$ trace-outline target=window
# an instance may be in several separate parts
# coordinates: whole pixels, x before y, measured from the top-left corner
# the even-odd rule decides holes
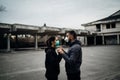
[[[101,29],[100,24],[98,24],[97,23],[96,28],[98,32],[102,30]]]
[[[116,24],[114,23],[112,23],[111,26],[111,28],[116,28]]]
[[[110,24],[106,24],[106,29],[110,29]]]
[[[114,23],[108,23],[110,24],[106,24],[106,29],[109,29],[116,28],[116,24]]]

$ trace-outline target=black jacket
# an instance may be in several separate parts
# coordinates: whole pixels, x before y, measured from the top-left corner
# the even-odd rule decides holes
[[[82,62],[82,54],[81,45],[79,41],[77,40],[73,41],[75,42],[70,43],[70,49],[69,47],[67,54],[66,51],[64,55],[63,53],[62,56],[65,60],[65,65],[67,74],[68,73],[78,73],[80,71],[80,67]]]
[[[55,77],[53,76],[58,76],[59,72],[60,74],[60,69],[59,64],[62,58],[62,56],[61,55],[57,55],[56,50],[55,52],[55,48],[50,47],[45,49],[46,55],[45,63],[46,71],[45,76],[48,77],[53,77],[51,76]]]

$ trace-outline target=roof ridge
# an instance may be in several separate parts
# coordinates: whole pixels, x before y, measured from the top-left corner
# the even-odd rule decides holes
[[[116,16],[120,15],[120,10],[116,11],[116,12],[109,16],[108,17]]]

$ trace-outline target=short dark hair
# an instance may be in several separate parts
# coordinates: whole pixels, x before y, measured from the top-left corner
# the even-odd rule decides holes
[[[68,31],[66,32],[72,35],[73,35],[74,39],[78,38],[77,37],[77,35],[75,31],[71,30],[72,31]]]
[[[52,45],[52,41],[55,41],[55,37],[53,36],[49,38],[46,42],[47,47],[51,47]]]

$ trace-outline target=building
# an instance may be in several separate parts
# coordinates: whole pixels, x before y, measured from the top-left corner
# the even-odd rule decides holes
[[[119,46],[120,42],[120,10],[116,12],[109,16],[99,20],[84,24],[81,25],[84,26],[87,31],[88,29],[90,36],[87,36],[86,41],[87,45],[94,45],[92,44],[97,45],[112,45],[116,44],[114,45],[118,44]]]
[[[9,51],[11,51],[12,48],[12,50],[17,49],[30,47],[34,47],[35,49],[39,49],[37,48],[44,45],[46,40],[51,36],[56,35],[54,36],[58,35],[62,37],[66,36],[64,35],[66,31],[72,30],[76,31],[77,35],[79,36],[83,36],[87,35],[87,31],[79,29],[74,29],[64,28],[60,28],[49,26],[48,26],[45,24],[42,26],[29,25],[23,24],[14,24],[4,23],[0,23],[0,50],[6,49],[4,50]]]

